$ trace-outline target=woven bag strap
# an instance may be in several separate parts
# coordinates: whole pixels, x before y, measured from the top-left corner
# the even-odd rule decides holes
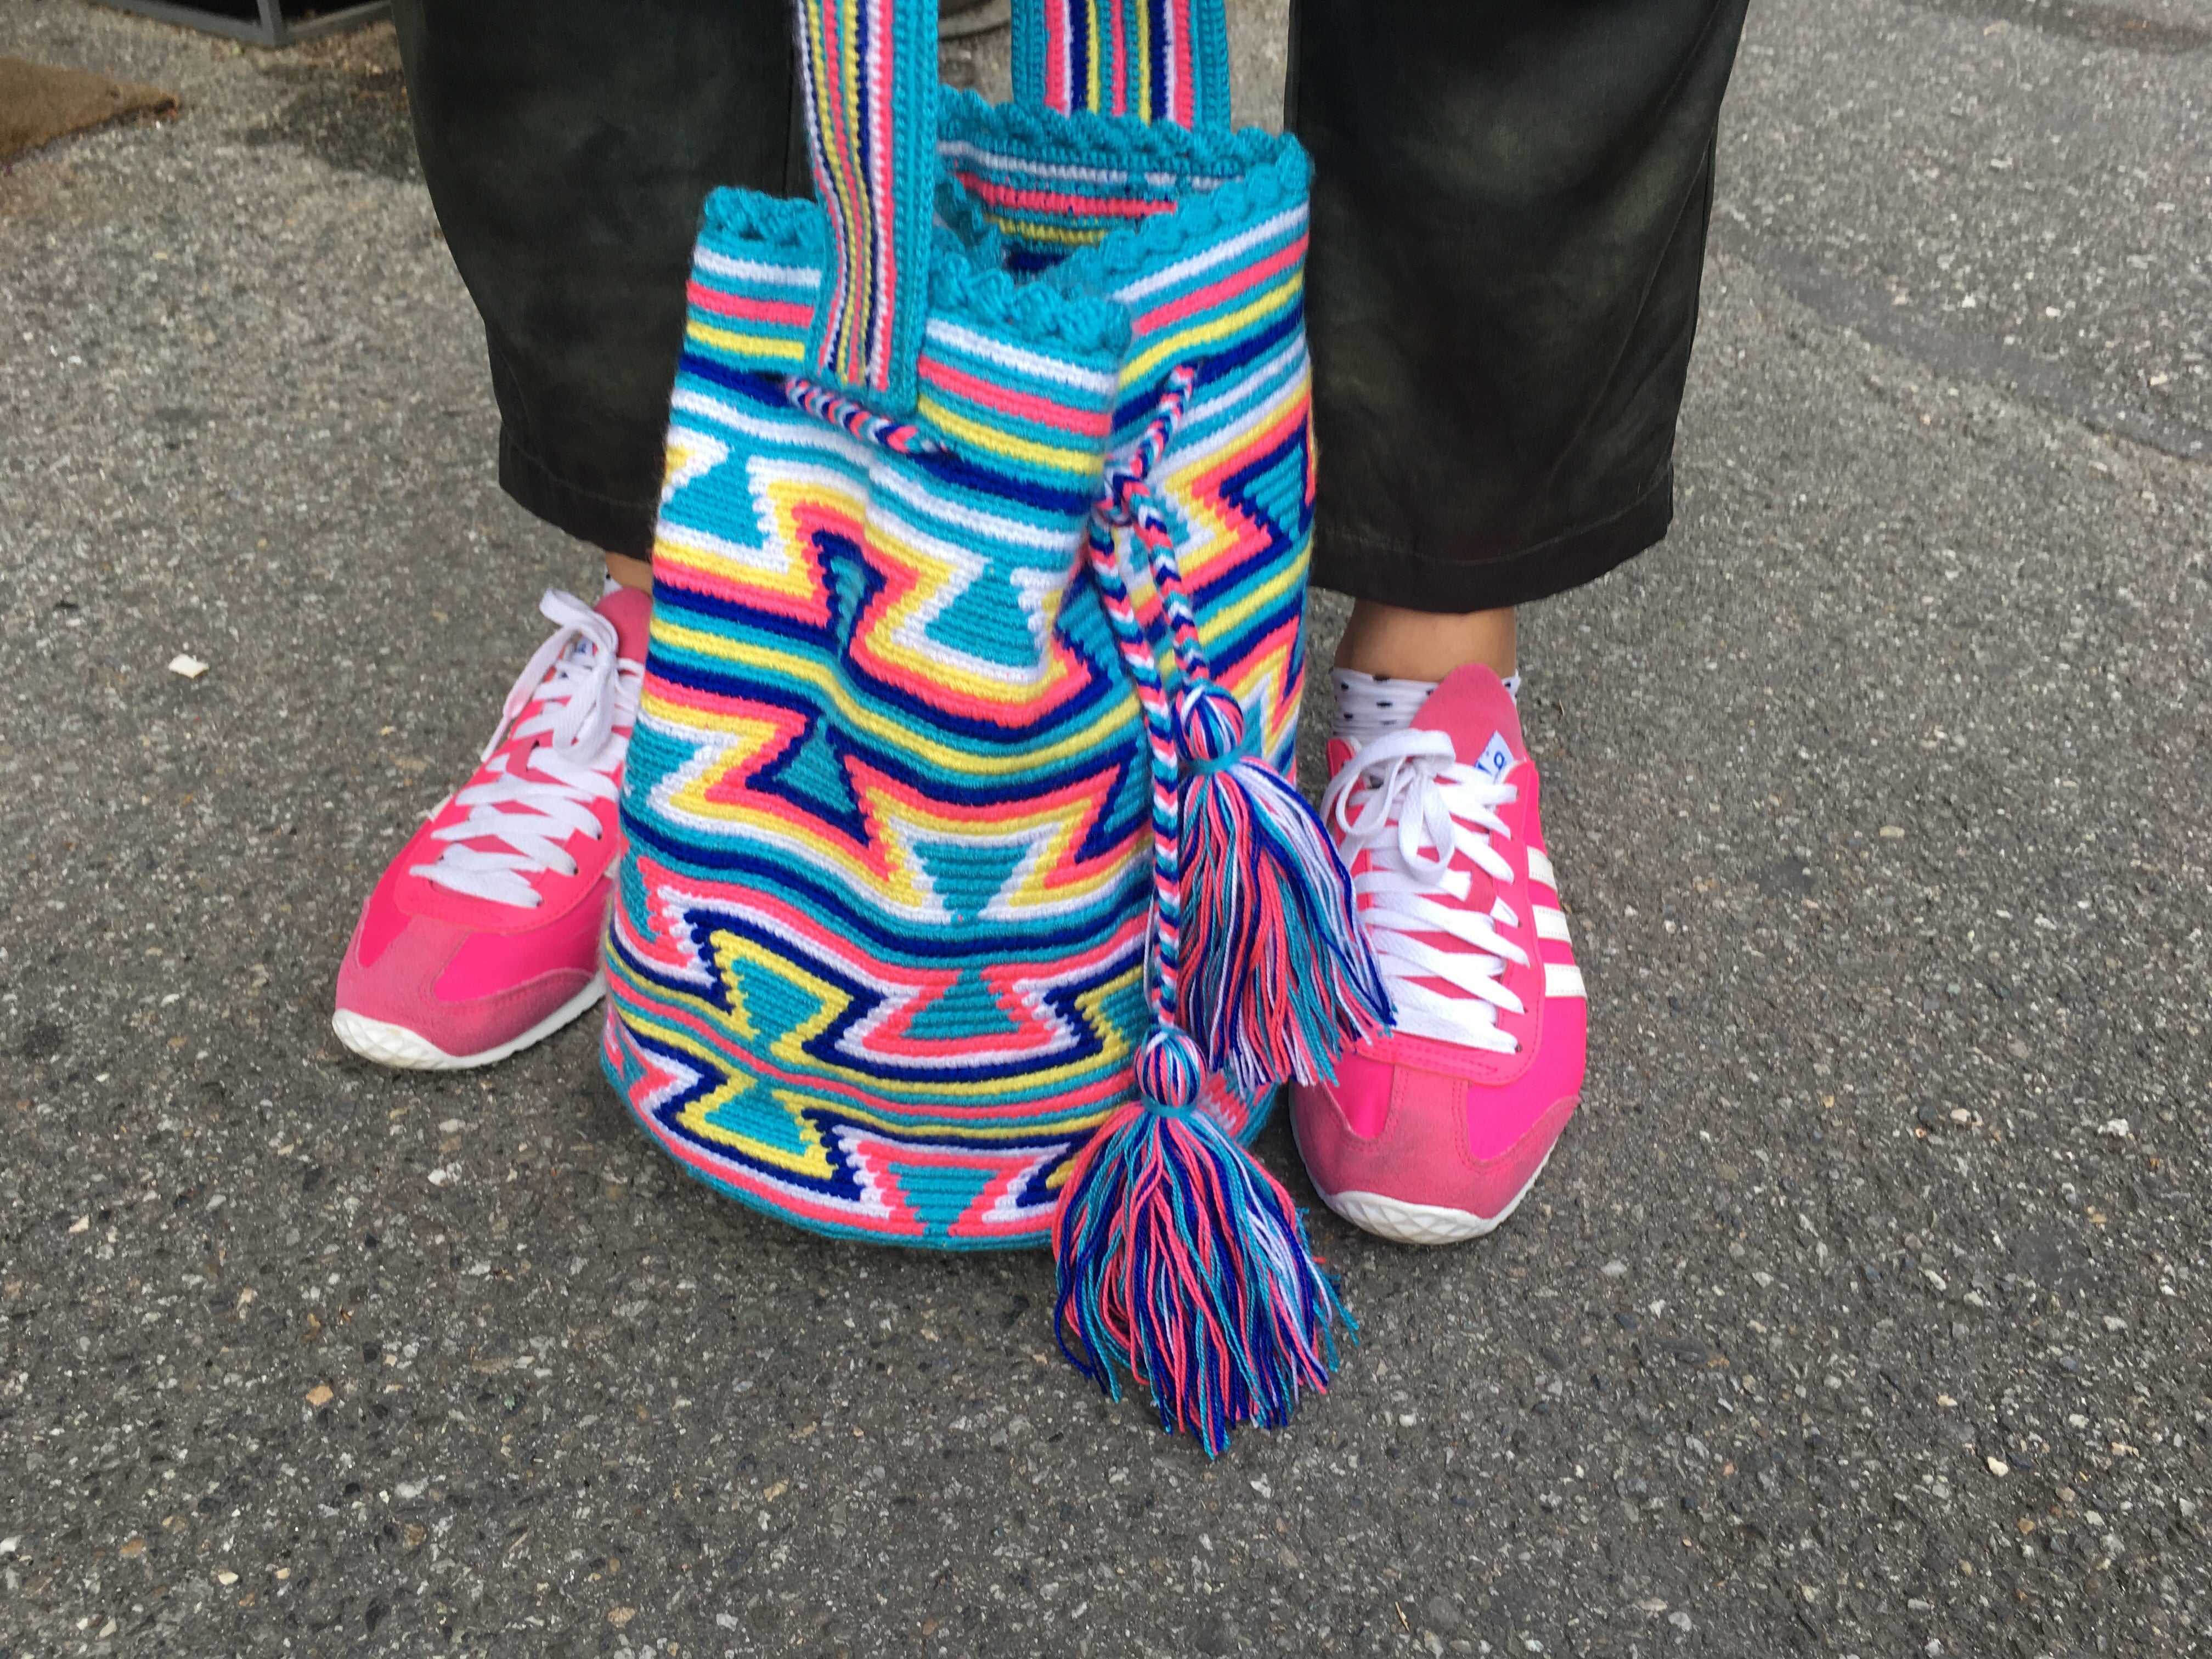
[[[1013,0],[1013,82],[1015,100],[1069,113],[1079,111],[1180,125],[1193,131],[1226,131],[1231,125],[1230,58],[1224,0]]]
[[[812,378],[896,416],[911,411],[929,291],[938,95],[937,0],[793,0],[807,133],[816,192],[829,220],[830,281],[817,305],[807,347]]]

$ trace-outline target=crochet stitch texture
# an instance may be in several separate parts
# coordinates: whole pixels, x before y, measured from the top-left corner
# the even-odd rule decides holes
[[[1261,755],[1287,771],[1303,678],[1300,629],[1312,510],[1309,380],[1301,316],[1306,163],[1294,140],[1054,115],[951,97],[937,119],[939,176],[975,210],[936,229],[911,405],[807,413],[787,382],[808,374],[834,247],[821,207],[722,191],[709,203],[695,258],[655,556],[655,616],[642,709],[628,763],[625,861],[609,945],[608,1073],[648,1133],[696,1175],[744,1201],[826,1233],[957,1249],[1043,1243],[1071,1159],[1102,1121],[1133,1098],[1133,1065],[1144,1036],[1153,807],[1143,722],[1085,557],[1103,457],[1136,444],[1175,369],[1193,370],[1186,413],[1152,478],[1216,682],[1237,699]],[[1124,586],[1171,680],[1169,630],[1144,560],[1124,556]],[[1247,1138],[1267,1111],[1209,1077],[1201,1107]]]

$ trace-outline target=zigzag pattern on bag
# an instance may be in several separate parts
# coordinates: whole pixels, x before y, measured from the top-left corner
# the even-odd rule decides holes
[[[647,1131],[694,1173],[745,1201],[827,1232],[958,1249],[1042,1243],[1069,1159],[1100,1121],[1131,1097],[1133,1055],[1152,1023],[1145,991],[1152,786],[1139,713],[1085,568],[1084,529],[1100,490],[1102,451],[1133,441],[1172,368],[1199,366],[1187,416],[1154,477],[1217,681],[1241,702],[1268,759],[1288,769],[1304,669],[1298,637],[1312,509],[1308,370],[1300,323],[1304,161],[1293,143],[1251,133],[1218,139],[1084,117],[1072,121],[957,99],[939,123],[945,165],[965,179],[1059,191],[1059,205],[1033,195],[980,252],[940,232],[907,453],[792,405],[830,258],[819,209],[724,192],[710,202],[692,273],[688,331],[673,397],[648,677],[628,768],[625,861],[610,944],[607,1070]],[[1204,1102],[1232,1134],[1249,1135],[1264,1115],[1212,1079]],[[1127,561],[1127,586],[1150,635],[1164,641],[1158,598],[1141,560]],[[1108,219],[1130,228],[1083,248],[1030,231]],[[1041,272],[1018,287],[990,258]],[[1167,204],[1168,212],[1112,212],[1137,200]]]

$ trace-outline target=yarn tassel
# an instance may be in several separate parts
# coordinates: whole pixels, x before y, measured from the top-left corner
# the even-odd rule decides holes
[[[1301,1218],[1284,1188],[1199,1106],[1203,1066],[1195,1044],[1181,1030],[1160,1027],[1147,1040],[1136,1065],[1139,1101],[1112,1115],[1077,1157],[1065,1186],[1053,1236],[1058,1278],[1055,1322],[1062,1352],[1111,1398],[1119,1399],[1118,1370],[1126,1370],[1148,1385],[1165,1431],[1188,1431],[1214,1456],[1226,1449],[1231,1426],[1249,1420],[1272,1429],[1287,1423],[1301,1391],[1323,1392],[1338,1358],[1331,1324],[1357,1329],[1314,1258]]]
[[[1297,789],[1253,751],[1237,702],[1217,686],[1202,682],[1186,690],[1178,714],[1186,766],[1181,811],[1182,1019],[1210,1066],[1224,1073],[1248,1099],[1284,1080],[1334,1079],[1335,1052],[1389,1024],[1392,1013],[1389,994],[1355,909],[1350,877],[1324,825]]]

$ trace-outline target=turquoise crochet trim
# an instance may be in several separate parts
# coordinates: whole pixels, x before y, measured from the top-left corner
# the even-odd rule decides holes
[[[827,222],[818,204],[810,199],[777,198],[736,187],[723,187],[710,191],[702,208],[702,228],[720,240],[755,242],[769,248],[792,250],[812,256],[811,262],[818,264],[828,246]]]
[[[1251,126],[1234,131],[1194,131],[1170,124],[1147,124],[1131,118],[1101,116],[1085,110],[1066,115],[1020,103],[993,104],[970,89],[942,88],[938,112],[939,140],[975,139],[1015,149],[1030,158],[1051,160],[1099,170],[1125,167],[1135,172],[1170,172],[1200,180],[1231,179],[1250,168],[1266,165],[1285,144],[1296,149],[1297,140]]]
[[[1152,217],[1133,227],[1115,231],[1097,245],[1074,252],[1040,277],[1058,286],[1110,291],[1131,277],[1288,207],[1304,209],[1312,167],[1295,137],[1246,131],[1277,148],[1275,155],[1245,175],[1212,189],[1185,195],[1175,213]]]
[[[1003,255],[1000,234],[977,216],[981,233],[972,244],[949,226],[933,226],[929,294],[929,312],[998,330],[1109,365],[1117,362],[1129,339],[1129,320],[1124,307],[1084,288],[1024,283],[997,267]],[[818,204],[724,187],[709,194],[702,210],[702,234],[710,246],[726,252],[750,245],[775,263],[823,268],[830,242],[826,217]]]
[[[1049,343],[1083,357],[1103,360],[1105,366],[1117,366],[1130,337],[1127,310],[1118,302],[1084,288],[1020,281],[1005,270],[977,264],[976,255],[985,250],[970,248],[949,229],[939,226],[930,294],[932,315],[953,315],[1034,343]],[[1000,252],[995,241],[987,251],[994,260]]]
[[[967,149],[1080,168],[1095,174],[1127,173],[1130,195],[1175,201],[1176,210],[1109,231],[1097,244],[1069,252],[1030,281],[1070,293],[1110,293],[1131,277],[1306,200],[1312,165],[1296,137],[1254,128],[1209,134],[1083,112],[1070,117],[1013,104],[992,105],[970,91],[948,91],[939,110],[940,150]]]

